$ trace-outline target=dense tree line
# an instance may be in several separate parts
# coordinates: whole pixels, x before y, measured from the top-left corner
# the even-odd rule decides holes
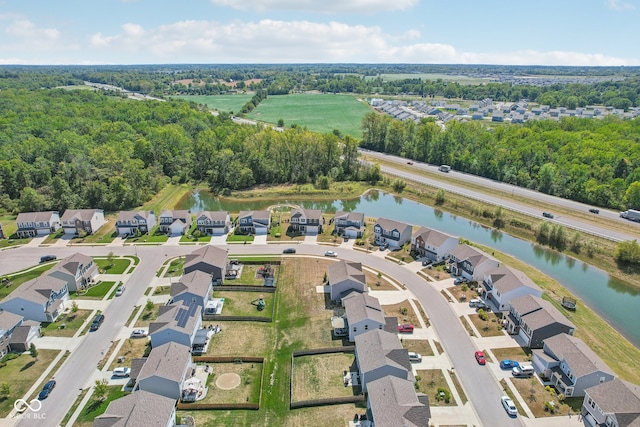
[[[520,125],[505,125],[489,131],[477,123],[450,122],[444,131],[432,120],[424,119],[420,124],[395,120],[386,115],[370,113],[363,120],[363,147],[433,164],[448,164],[457,170],[482,176],[574,200],[600,206],[623,209],[627,207],[640,208],[640,119],[623,121],[613,117],[598,120],[567,118],[560,121],[533,121]]]
[[[235,125],[225,113],[217,117],[183,101],[134,101],[91,91],[54,89],[33,91],[9,89],[0,92],[0,209],[8,211],[25,211],[92,207],[113,210],[133,208],[145,202],[169,180],[182,183],[191,180],[209,182],[214,190],[239,189],[262,183],[313,183],[322,176],[335,180],[369,178],[371,168],[363,168],[357,161],[357,141],[350,138],[340,139],[335,134],[319,135],[299,128],[278,132],[260,127]]]

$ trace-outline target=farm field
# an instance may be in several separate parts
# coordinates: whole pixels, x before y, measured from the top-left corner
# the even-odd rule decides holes
[[[252,98],[253,94],[240,94],[236,95],[194,95],[176,96],[171,98],[182,99],[188,101],[192,101],[198,104],[203,104],[212,109],[225,112],[231,112],[229,111],[237,112],[241,110],[243,105]]]
[[[283,119],[286,127],[294,124],[305,127],[312,131],[327,133],[337,129],[343,134],[358,138],[362,137],[361,125],[363,117],[372,110],[365,103],[357,101],[355,97],[347,95],[311,94],[295,94],[291,95],[270,96],[259,104],[257,108],[246,116],[252,119],[275,124],[279,119]]]

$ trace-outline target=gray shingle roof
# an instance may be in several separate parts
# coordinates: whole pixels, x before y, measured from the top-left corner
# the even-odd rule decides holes
[[[110,402],[105,412],[94,419],[93,427],[114,427],[159,426],[164,427],[168,425],[173,416],[176,401],[170,398],[145,391],[140,390]]]
[[[451,255],[457,259],[461,261],[468,259],[470,263],[474,266],[478,266],[485,261],[494,259],[487,254],[468,245],[460,245],[452,251]]]
[[[84,221],[89,221],[92,219],[96,212],[103,212],[102,210],[96,209],[67,209],[61,218],[61,221],[69,221],[75,218]]]
[[[401,232],[408,227],[410,227],[408,224],[389,219],[383,218],[379,218],[376,224],[380,226],[383,230],[388,231],[395,229],[396,229]]]
[[[431,414],[429,405],[422,402],[429,402],[425,399],[419,400],[412,381],[405,380],[391,376],[386,376],[371,382],[367,384],[368,398],[375,427],[428,427]]]
[[[54,214],[54,211],[45,211],[43,212],[33,212],[19,213],[16,219],[16,223],[29,222],[47,222],[51,220],[51,216]]]
[[[328,280],[330,284],[338,283],[348,279],[354,280],[362,283],[366,287],[366,282],[365,275],[362,269],[362,264],[355,262],[349,262],[342,260],[331,264],[328,266]]]
[[[23,316],[9,312],[5,311],[0,311],[0,338],[2,335],[2,331],[7,331],[13,328],[23,320]]]
[[[165,306],[163,310],[159,310],[159,314],[155,322],[150,323],[149,328],[149,335],[153,334],[159,331],[169,329],[182,332],[191,335],[202,312],[202,306],[197,304],[198,308],[190,311],[193,315],[186,317],[186,321],[182,327],[179,323],[179,318],[178,316],[182,310],[187,310],[187,315],[191,307],[191,304],[196,305],[195,303],[187,304],[181,300],[179,302]]]
[[[353,292],[344,298],[342,302],[345,309],[345,313],[349,323],[354,324],[368,319],[384,325],[385,321],[384,315],[378,299],[370,296],[364,293]]]
[[[212,245],[206,245],[185,256],[186,257],[184,267],[186,269],[200,262],[215,266],[221,269],[226,268],[228,251]]]
[[[188,292],[205,298],[209,290],[211,283],[211,275],[207,273],[197,270],[196,270],[182,276],[178,282],[172,283],[171,287],[170,296],[174,297],[184,292]]]
[[[630,419],[637,424],[624,424],[624,426],[636,425],[640,425],[640,386],[618,379],[613,380],[605,382],[589,388],[585,390],[588,394],[605,413],[624,414],[631,415]],[[618,424],[623,427],[623,424]]]
[[[304,216],[308,220],[322,220],[322,211],[320,210],[300,208],[294,208],[291,213],[291,218]]]
[[[335,214],[334,219],[342,219],[353,222],[358,222],[358,221],[362,224],[364,224],[364,217],[365,217],[364,213],[358,212],[353,212],[337,211]]]
[[[386,365],[405,370],[409,373],[412,372],[407,350],[403,348],[397,334],[387,332],[383,330],[376,329],[366,332],[355,337],[356,348],[357,350],[358,366],[363,373],[369,372]],[[407,374],[408,378],[411,375]]]
[[[527,275],[520,271],[504,265],[491,270],[487,273],[491,276],[493,286],[501,293],[505,293],[514,290],[523,286],[542,292],[542,289],[533,282]]]
[[[25,282],[7,296],[3,301],[7,301],[16,298],[22,298],[26,300],[42,304],[46,303],[50,298],[52,292],[58,293],[63,287],[67,285],[66,281],[47,275]]]
[[[155,376],[174,381],[179,383],[183,381],[183,377],[189,364],[191,363],[191,355],[189,347],[174,342],[170,342],[152,349],[138,376],[138,382],[147,378]]]
[[[420,236],[425,242],[434,247],[438,247],[444,243],[449,239],[453,237],[447,234],[425,227],[421,227],[413,234],[412,238],[414,239]]]
[[[525,323],[533,330],[555,323],[563,324],[575,329],[575,325],[569,320],[549,302],[532,295],[526,295],[515,299],[510,303],[514,310],[518,312]]]
[[[57,264],[47,273],[48,275],[56,271],[61,270],[74,276],[75,276],[80,266],[84,266],[88,265],[93,262],[92,258],[86,255],[80,253],[76,253],[64,259]]]
[[[594,372],[601,371],[615,376],[612,370],[596,355],[594,351],[590,348],[580,339],[567,334],[561,334],[548,338],[544,342],[545,348],[547,348],[560,360],[564,359],[573,373],[578,377],[584,376]]]
[[[123,221],[130,221],[136,219],[140,217],[148,221],[151,211],[138,210],[140,211],[120,211],[116,220],[116,223]]]
[[[196,220],[199,220],[204,218],[208,219],[212,221],[224,221],[226,220],[229,213],[228,211],[202,211],[196,215]]]
[[[239,214],[239,218],[250,217],[252,217],[253,222],[267,223],[270,219],[270,211],[268,210],[261,210],[259,211],[241,211]]]

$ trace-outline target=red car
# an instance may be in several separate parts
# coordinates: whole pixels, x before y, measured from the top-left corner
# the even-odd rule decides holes
[[[414,326],[411,324],[402,324],[398,325],[398,332],[405,333],[412,333],[414,329]]]
[[[484,355],[482,351],[476,351],[475,353],[475,357],[479,365],[484,365],[486,364],[486,360]]]

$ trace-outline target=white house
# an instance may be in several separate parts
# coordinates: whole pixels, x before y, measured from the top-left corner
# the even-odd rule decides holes
[[[156,224],[156,218],[153,211],[142,211],[121,211],[116,220],[116,228],[118,235],[134,235],[138,233],[144,234],[149,232]]]
[[[351,262],[340,260],[340,261],[330,264],[328,268],[328,280],[330,292],[330,299],[334,301],[340,300],[348,292],[352,290],[360,293],[367,292],[367,286],[364,272],[363,272],[361,263]]]
[[[483,252],[468,245],[460,245],[451,252],[449,259],[449,267],[452,274],[457,276],[461,276],[471,281],[481,282],[488,271],[496,268],[500,266],[500,262],[494,258]]]
[[[383,329],[386,323],[383,311],[377,298],[372,297],[365,293],[352,292],[342,299],[342,303],[345,309],[345,315],[347,319],[349,331],[348,335],[350,342],[354,342],[356,337],[371,330]]]
[[[411,238],[412,227],[408,224],[380,217],[374,226],[374,240],[376,244],[381,245],[387,243],[392,250],[401,248],[405,243],[410,242]]]
[[[196,270],[182,276],[179,281],[171,284],[170,296],[173,303],[181,301],[187,304],[194,303],[202,307],[206,306],[212,295],[212,283],[210,274]]]
[[[388,376],[392,376],[413,382],[415,381],[412,371],[411,365],[408,354],[408,350],[403,348],[397,335],[383,330],[375,329],[359,335],[355,339],[356,348],[355,352],[360,378],[362,390],[365,394],[368,390],[368,384],[378,379]]]
[[[458,239],[447,234],[425,227],[421,227],[411,236],[411,241],[412,251],[419,257],[424,257],[433,262],[440,262],[446,260],[450,254],[459,244]]]
[[[640,386],[623,380],[615,379],[587,388],[586,390],[581,413],[587,427],[607,426],[614,427],[635,427],[640,426]]]
[[[98,268],[91,257],[78,253],[76,253],[62,260],[45,274],[66,281],[69,292],[74,292],[84,288],[90,283],[94,281],[98,273]]]
[[[89,234],[94,233],[106,223],[103,210],[99,209],[67,209],[64,213],[61,219],[63,229],[65,234],[70,235],[80,234],[81,232],[85,232]]]
[[[114,400],[110,402],[103,414],[96,417],[93,423],[93,427],[155,426],[160,427],[172,427],[176,426],[176,400],[171,398],[141,390],[135,392]]]
[[[157,347],[154,346],[137,377],[136,389],[167,397],[176,401],[181,398],[182,390],[182,385],[185,379],[190,377],[195,368],[191,358],[191,348],[175,342],[169,342]]]
[[[52,276],[45,275],[25,282],[3,299],[0,303],[0,309],[9,312],[22,316],[26,319],[41,322],[53,322],[65,308],[65,302],[69,301],[69,294],[67,282]]]
[[[23,317],[20,315],[5,311],[0,311],[0,358],[4,357],[11,350],[9,344],[10,339],[15,329],[21,325],[23,321]]]
[[[191,215],[188,210],[164,210],[159,217],[159,231],[172,235],[183,235],[187,233],[192,223]]]
[[[533,282],[527,275],[520,271],[504,265],[485,272],[482,283],[486,292],[486,298],[492,301],[500,311],[510,311],[510,302],[524,295],[532,295],[538,297],[542,296],[542,289]]]
[[[334,216],[334,222],[335,232],[339,235],[354,238],[360,238],[363,234],[365,226],[365,217],[364,213],[358,212],[353,212],[337,211]]]
[[[186,303],[181,300],[172,304],[160,307],[157,319],[149,325],[149,334],[153,348],[170,342],[174,342],[191,348],[195,340],[197,331],[201,329],[202,319],[201,315],[203,307],[195,303]]]
[[[17,229],[16,233],[19,238],[26,238],[47,235],[56,231],[61,227],[59,213],[56,211],[47,211],[45,212],[31,212],[18,214],[16,219]]]

